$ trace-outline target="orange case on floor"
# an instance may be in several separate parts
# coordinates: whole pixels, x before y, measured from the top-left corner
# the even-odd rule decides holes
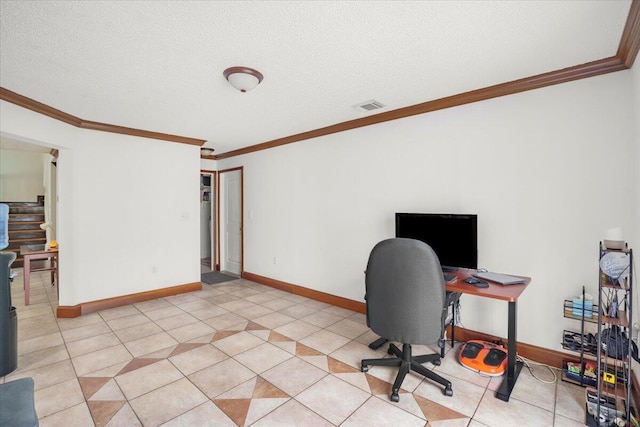
[[[480,340],[472,340],[463,344],[460,349],[458,357],[461,364],[469,369],[484,375],[493,376],[500,376],[505,372],[507,365],[507,353],[505,348],[500,345]]]

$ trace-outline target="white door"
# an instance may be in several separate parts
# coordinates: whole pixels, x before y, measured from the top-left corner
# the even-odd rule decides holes
[[[240,275],[242,270],[242,170],[234,170],[220,173],[221,193],[221,224],[222,228],[221,233],[221,270]]]

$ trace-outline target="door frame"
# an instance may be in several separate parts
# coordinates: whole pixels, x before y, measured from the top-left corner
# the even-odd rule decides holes
[[[221,228],[220,213],[222,190],[221,191],[222,174],[231,172],[240,171],[240,252],[240,276],[242,277],[244,270],[244,166],[231,168],[218,171],[218,179],[216,179],[216,194],[217,198],[216,205],[216,235],[221,236],[223,231]],[[217,270],[219,271],[221,267],[220,250],[221,239],[219,238],[216,242]]]
[[[217,171],[200,169],[200,186],[201,184],[202,175],[210,175],[212,180],[210,188],[211,214],[211,256],[211,267],[212,271],[219,271],[218,256],[218,251],[217,240],[218,236],[216,231],[217,215],[217,182],[218,182]]]

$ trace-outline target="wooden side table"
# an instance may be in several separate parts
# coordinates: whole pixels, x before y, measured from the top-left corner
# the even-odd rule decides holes
[[[20,253],[23,258],[24,266],[24,283],[25,305],[29,305],[30,291],[30,274],[34,272],[50,271],[52,285],[56,285],[56,292],[58,293],[59,288],[58,277],[58,249],[47,249],[43,243],[38,245],[24,245],[20,247]],[[49,267],[35,268],[31,268],[31,261],[47,260],[51,261]]]

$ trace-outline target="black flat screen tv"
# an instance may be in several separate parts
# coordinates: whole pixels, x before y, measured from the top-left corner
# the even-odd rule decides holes
[[[477,215],[469,214],[442,214],[420,213],[395,213],[396,237],[411,238],[422,241],[431,246],[438,256],[441,266],[477,269]]]

